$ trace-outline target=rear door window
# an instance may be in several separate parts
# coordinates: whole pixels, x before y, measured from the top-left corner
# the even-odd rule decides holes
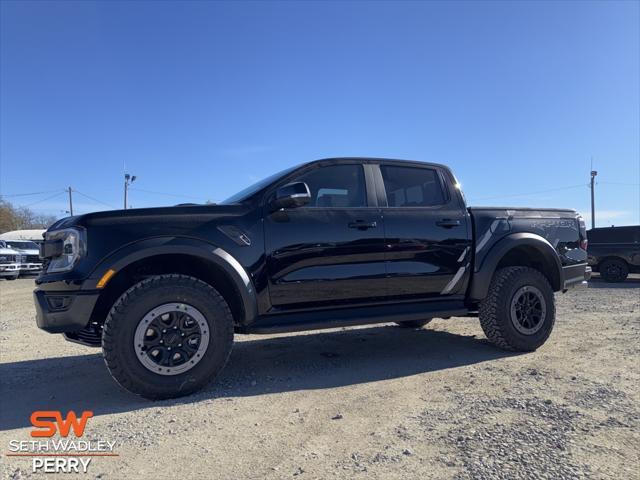
[[[381,171],[385,187],[388,205],[390,207],[431,207],[441,205],[447,202],[438,173],[435,169],[408,167],[389,165],[381,165]]]

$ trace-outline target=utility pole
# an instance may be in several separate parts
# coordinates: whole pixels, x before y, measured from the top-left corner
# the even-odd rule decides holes
[[[590,188],[591,192],[591,218],[592,228],[595,228],[595,202],[594,198],[595,176],[596,178],[598,172],[594,170],[591,170]]]
[[[125,173],[124,178],[125,178],[124,185],[124,209],[127,209],[128,199],[128,189],[131,183],[132,183],[138,178],[134,175],[132,176],[127,173]]]
[[[70,216],[73,216],[73,210],[72,193],[72,189],[69,185],[68,189],[69,205],[69,210]]]

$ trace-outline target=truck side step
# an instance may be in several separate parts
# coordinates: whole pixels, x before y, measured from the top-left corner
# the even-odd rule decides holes
[[[257,334],[265,334],[294,332],[299,331],[381,323],[396,322],[467,315],[468,311],[462,301],[440,300],[352,308],[345,308],[306,312],[285,313],[266,315],[260,317],[251,325],[236,328],[236,333]]]

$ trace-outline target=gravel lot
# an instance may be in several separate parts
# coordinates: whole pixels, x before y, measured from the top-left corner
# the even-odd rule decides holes
[[[407,330],[388,325],[273,336],[239,336],[229,364],[219,381],[198,394],[180,400],[151,402],[127,394],[112,381],[97,350],[73,344],[36,329],[31,294],[34,280],[0,281],[0,440],[3,478],[30,478],[31,459],[4,456],[10,440],[30,440],[30,415],[33,410],[93,410],[96,416],[86,425],[88,439],[117,440],[117,458],[93,458],[89,478],[111,479],[134,478],[381,478],[461,479],[506,478],[640,478],[640,278],[617,285],[594,280],[588,289],[557,295],[558,319],[550,341],[534,354],[510,354],[488,345],[476,319],[435,320],[423,330]]]

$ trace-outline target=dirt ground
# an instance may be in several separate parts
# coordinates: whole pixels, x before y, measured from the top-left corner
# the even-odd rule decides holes
[[[229,363],[220,380],[194,396],[172,401],[150,402],[123,391],[111,380],[98,350],[73,344],[36,329],[31,294],[34,280],[0,281],[0,456],[2,478],[31,478],[30,458],[6,457],[10,440],[30,440],[30,415],[33,410],[94,411],[85,431],[88,439],[117,441],[117,457],[93,457],[88,478],[104,479],[243,478],[481,479],[486,478],[640,478],[640,278],[616,285],[594,280],[588,289],[557,295],[557,324],[549,342],[533,354],[504,353],[487,343],[476,319],[435,320],[423,330],[407,330],[388,325],[271,336],[239,336]]]

